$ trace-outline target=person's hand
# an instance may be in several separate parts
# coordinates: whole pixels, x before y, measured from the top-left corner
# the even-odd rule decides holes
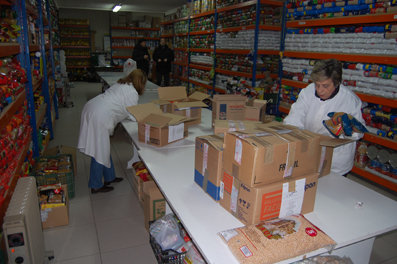
[[[158,59],[158,62],[161,62],[161,59]]]
[[[148,55],[144,55],[144,59],[148,59]]]
[[[167,62],[167,59],[165,57],[164,62]]]

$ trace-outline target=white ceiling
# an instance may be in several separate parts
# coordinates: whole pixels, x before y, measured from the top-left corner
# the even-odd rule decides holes
[[[86,0],[55,0],[57,7],[60,8],[86,9],[97,10],[111,11],[114,5],[118,3],[122,3],[122,7],[120,11],[139,12],[159,13],[163,13],[170,10],[181,6],[187,2],[187,0],[123,0]]]

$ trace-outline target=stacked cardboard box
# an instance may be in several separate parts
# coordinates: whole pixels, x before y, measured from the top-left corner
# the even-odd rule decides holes
[[[167,113],[163,113],[158,106],[152,103],[148,103],[129,107],[126,109],[134,116],[138,122],[138,140],[141,142],[160,147],[164,146],[187,137],[188,133],[188,129],[185,122],[190,120],[183,116]]]
[[[159,105],[162,110],[166,113],[170,113],[178,115],[183,116],[189,119],[186,123],[187,126],[196,125],[201,123],[201,108],[208,106],[202,101],[210,97],[209,95],[204,93],[199,92],[195,92],[189,96],[187,96],[186,87],[182,86],[176,86],[174,87],[158,87],[158,93],[159,99],[153,102],[154,103]]]
[[[212,126],[214,126],[216,120],[240,120],[261,121],[263,122],[266,118],[266,107],[267,101],[255,99],[256,100],[248,100],[247,97],[240,95],[214,95],[212,105]]]

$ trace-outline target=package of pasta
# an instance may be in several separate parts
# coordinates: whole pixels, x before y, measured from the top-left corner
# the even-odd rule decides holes
[[[326,248],[330,251],[336,243],[332,239],[301,215],[292,215],[292,216],[265,221],[257,225],[252,225],[225,231],[219,233],[220,237],[224,240],[233,254],[241,264],[264,264],[273,263],[292,258],[322,248]]]

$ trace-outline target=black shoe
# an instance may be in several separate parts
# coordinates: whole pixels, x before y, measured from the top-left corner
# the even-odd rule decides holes
[[[101,192],[104,193],[112,191],[114,188],[110,186],[104,186],[102,187],[97,189],[91,188],[91,193],[93,194]]]
[[[104,185],[108,185],[112,183],[115,183],[123,181],[123,178],[119,177],[116,177],[114,180],[107,182],[105,180]]]

